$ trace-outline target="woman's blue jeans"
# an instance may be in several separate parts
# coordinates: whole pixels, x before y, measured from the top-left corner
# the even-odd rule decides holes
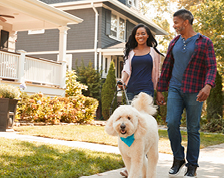
[[[127,92],[127,95],[129,102],[132,101],[133,98],[141,92]],[[154,95],[155,94],[149,91],[140,91],[143,92],[153,97]]]
[[[196,101],[197,97],[196,97],[198,93],[182,93],[179,89],[173,88],[169,88],[168,94],[167,107],[167,115],[166,119],[168,130],[168,135],[170,140],[172,152],[173,152],[173,156],[178,160],[183,160],[185,157],[184,151],[184,147],[181,145],[182,139],[180,130],[181,118],[184,108],[186,108],[186,112],[187,116],[186,118],[187,128],[188,139],[187,146],[187,154],[186,158],[188,162],[188,164],[196,166],[198,166],[198,161],[200,146],[200,135],[199,131],[200,127],[200,121],[203,102],[200,102]]]

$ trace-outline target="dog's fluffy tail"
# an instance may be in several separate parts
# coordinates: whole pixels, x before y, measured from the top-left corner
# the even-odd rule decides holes
[[[158,108],[155,104],[154,106],[153,97],[143,92],[142,92],[136,96],[133,100],[131,104],[132,104],[133,107],[137,109],[137,110],[141,112],[145,112],[151,115],[155,115],[157,111],[157,107]]]

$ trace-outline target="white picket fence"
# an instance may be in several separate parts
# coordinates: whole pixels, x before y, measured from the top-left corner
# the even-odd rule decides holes
[[[16,53],[1,51],[0,52],[0,78],[18,80],[16,81],[21,81],[21,77],[24,82],[28,81],[29,82],[40,84],[47,84],[51,85],[60,86],[61,84],[61,78],[62,64],[57,62],[31,57]]]

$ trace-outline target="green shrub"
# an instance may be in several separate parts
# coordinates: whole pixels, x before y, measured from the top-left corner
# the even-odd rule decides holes
[[[92,63],[93,62],[88,62],[90,63],[86,66],[85,67],[83,60],[81,66],[77,67],[79,66],[76,67],[77,77],[77,81],[78,81],[83,84],[89,87],[84,91],[81,93],[85,96],[87,96],[95,98],[96,98],[99,102],[101,98],[100,93],[102,83],[101,80],[101,73],[94,69]]]
[[[101,102],[102,100],[102,113],[104,120],[107,120],[109,117],[110,113],[110,109],[112,101],[114,96],[114,92],[116,91],[116,80],[115,71],[114,62],[111,62],[109,70],[107,75],[106,80],[102,87]],[[117,107],[117,98],[115,97],[114,103],[112,111]]]
[[[206,130],[210,132],[224,132],[223,128],[224,128],[223,109],[223,100],[222,83],[222,79],[221,75],[217,72],[216,78],[215,81],[215,87],[211,89],[210,95],[209,96],[207,100],[207,123],[201,128],[204,130]]]
[[[84,84],[89,87],[88,88],[87,90],[83,90],[82,93],[85,96],[93,97],[99,101],[99,104],[97,110],[96,118],[99,119],[100,119],[102,115],[101,112],[101,89],[102,85],[101,72],[98,71],[93,68],[93,65],[91,61],[89,63],[87,66],[85,66],[83,60],[82,61],[81,66],[77,66],[77,64],[76,63],[77,81],[78,81],[83,84]]]
[[[221,116],[222,118],[223,114],[223,101],[222,84],[222,79],[221,75],[217,72],[217,73],[215,81],[215,87],[211,89],[210,95],[209,96],[207,100],[207,119],[209,123],[212,119],[217,119]]]
[[[62,122],[71,123],[88,123],[94,119],[96,110],[98,106],[98,101],[95,99],[90,97],[86,97],[83,95],[79,95],[68,97],[55,97],[53,98],[47,97],[40,93],[29,96],[23,93],[22,96],[21,101],[18,102],[17,113],[17,120],[21,122],[41,122],[55,124]]]

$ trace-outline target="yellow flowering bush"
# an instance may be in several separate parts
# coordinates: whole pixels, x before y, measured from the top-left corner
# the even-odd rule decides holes
[[[79,95],[68,97],[55,97],[53,98],[47,97],[40,93],[29,96],[25,93],[23,93],[21,99],[18,104],[17,111],[17,121],[24,122],[42,122],[46,123],[57,124],[61,122],[72,123],[88,123],[94,119],[96,110],[98,106],[98,101],[95,99],[90,97],[86,97],[83,95]]]

